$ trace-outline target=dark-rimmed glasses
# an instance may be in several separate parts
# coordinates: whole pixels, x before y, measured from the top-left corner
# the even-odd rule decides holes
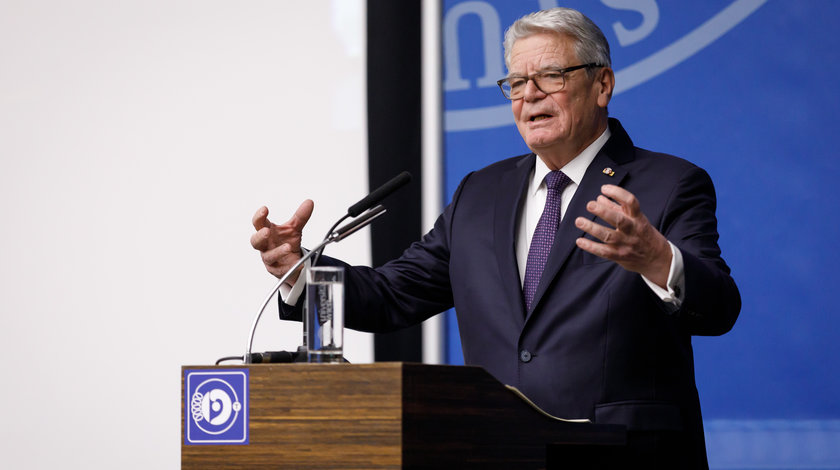
[[[569,67],[543,70],[527,76],[512,76],[498,80],[497,83],[505,97],[510,100],[515,100],[520,99],[524,96],[528,81],[533,80],[536,87],[542,92],[546,94],[550,94],[558,92],[564,88],[566,80],[565,75],[570,72],[585,68],[602,67],[602,65],[597,63],[590,63]]]

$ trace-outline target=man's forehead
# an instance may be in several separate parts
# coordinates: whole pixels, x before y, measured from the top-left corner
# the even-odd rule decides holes
[[[538,69],[574,65],[569,62],[576,61],[576,56],[573,39],[567,36],[553,33],[539,33],[519,39],[515,42],[511,50],[510,69],[511,73],[525,68]]]

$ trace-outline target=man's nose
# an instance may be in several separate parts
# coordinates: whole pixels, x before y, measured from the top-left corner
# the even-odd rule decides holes
[[[534,79],[530,79],[525,86],[525,91],[523,99],[527,101],[532,101],[544,98],[547,95],[538,88]]]

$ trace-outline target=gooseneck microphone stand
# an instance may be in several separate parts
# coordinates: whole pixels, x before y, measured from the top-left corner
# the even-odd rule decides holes
[[[386,209],[382,205],[378,205],[363,213],[357,218],[351,222],[334,231],[331,231],[319,245],[307,253],[284,274],[269,292],[261,305],[254,318],[248,339],[247,347],[243,362],[247,364],[252,363],[252,349],[255,332],[259,321],[262,315],[271,299],[277,292],[285,281],[302,265],[309,259],[315,256],[320,256],[320,253],[326,245],[338,242],[369,224],[375,219],[385,213]],[[345,215],[336,225],[346,218]]]

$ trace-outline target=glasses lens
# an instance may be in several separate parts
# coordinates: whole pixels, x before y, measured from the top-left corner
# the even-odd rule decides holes
[[[523,78],[514,77],[512,78],[504,79],[499,82],[500,87],[505,97],[509,99],[517,99],[524,95],[524,90],[527,80]]]
[[[547,71],[538,73],[533,77],[539,89],[548,94],[554,93],[559,91],[564,87],[565,81],[564,73],[553,71]]]
[[[510,90],[510,97],[513,99],[517,99],[523,96],[524,94],[527,83],[527,79],[515,77],[507,80],[508,85]]]
[[[565,86],[565,77],[563,72],[549,71],[544,71],[533,75],[531,78],[517,77],[513,77],[502,80],[499,84],[502,91],[505,97],[512,100],[520,99],[524,96],[528,81],[533,80],[538,89],[544,93],[549,94],[560,91]]]

